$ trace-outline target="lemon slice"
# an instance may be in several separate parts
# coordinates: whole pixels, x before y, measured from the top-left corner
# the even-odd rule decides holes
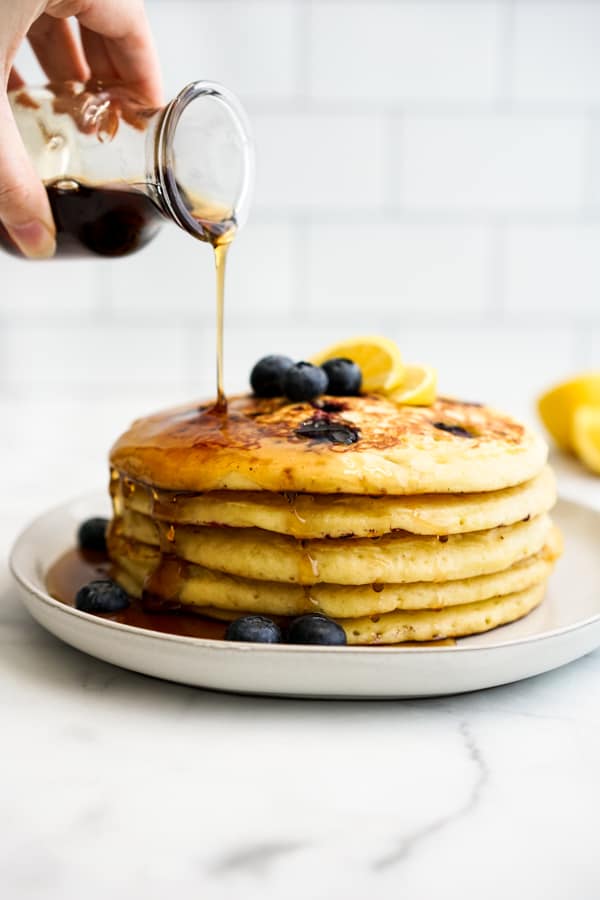
[[[573,444],[571,435],[575,410],[578,406],[589,405],[600,405],[600,372],[593,372],[582,375],[558,385],[541,396],[538,402],[538,411],[545,426],[558,445],[564,449],[573,449]]]
[[[583,405],[575,408],[572,424],[572,440],[575,451],[583,463],[596,474],[600,474],[600,405]]]
[[[388,338],[380,336],[366,336],[353,338],[340,342],[313,356],[309,361],[316,365],[321,365],[328,360],[337,357],[342,357],[350,359],[360,367],[362,372],[362,389],[367,392],[386,391],[394,390],[400,384],[404,376],[405,370],[400,351],[395,342]]]
[[[404,379],[400,385],[388,394],[390,400],[398,404],[428,406],[435,402],[437,385],[437,371],[430,366],[417,364],[406,364]]]

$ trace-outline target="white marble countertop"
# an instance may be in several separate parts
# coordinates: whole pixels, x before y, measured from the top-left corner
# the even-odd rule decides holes
[[[597,900],[600,895],[597,824],[600,795],[600,651],[559,670],[518,684],[446,699],[376,702],[292,701],[221,695],[148,679],[89,658],[48,635],[21,609],[4,564],[0,576],[0,705],[2,716],[0,795],[0,893],[7,900],[107,900],[157,900],[175,894],[180,898],[282,898],[363,900],[371,893],[383,898],[508,898]],[[40,508],[33,500],[19,501],[19,474],[13,471],[0,521],[0,538],[6,552],[20,524]],[[600,504],[600,482],[585,475],[575,463],[561,462],[562,490]]]

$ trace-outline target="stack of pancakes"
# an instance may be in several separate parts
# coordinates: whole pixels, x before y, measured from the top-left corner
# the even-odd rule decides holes
[[[252,612],[277,617],[320,611],[342,624],[350,644],[365,644],[436,640],[482,632],[524,616],[541,602],[548,576],[560,551],[560,537],[548,514],[555,501],[555,479],[546,464],[547,448],[541,439],[522,425],[488,407],[440,398],[430,407],[399,406],[380,395],[321,399],[318,405],[244,396],[231,399],[226,414],[210,407],[185,407],[137,420],[111,451],[113,514],[108,546],[117,582],[152,608],[193,610],[210,617],[228,619]]]

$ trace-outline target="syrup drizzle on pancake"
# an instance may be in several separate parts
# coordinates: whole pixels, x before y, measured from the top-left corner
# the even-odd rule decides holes
[[[180,595],[182,587],[188,574],[188,567],[184,560],[180,559],[175,552],[175,537],[176,533],[174,523],[157,518],[157,508],[161,503],[159,496],[155,489],[146,486],[151,502],[151,515],[158,532],[160,554],[158,564],[145,580],[142,593],[142,607],[149,611],[155,610],[160,611],[175,610],[180,608]],[[171,501],[177,503],[176,497]]]

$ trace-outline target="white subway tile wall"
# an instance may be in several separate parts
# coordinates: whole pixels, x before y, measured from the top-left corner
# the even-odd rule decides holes
[[[308,253],[307,308],[313,316],[340,322],[350,311],[360,322],[360,317],[377,315],[393,327],[394,319],[405,325],[415,321],[429,324],[436,315],[445,320],[462,316],[481,318],[482,311],[488,307],[491,299],[490,261],[492,238],[488,230],[477,226],[414,223],[410,224],[370,222],[362,217],[356,224],[328,225],[311,225],[309,232]]]
[[[490,399],[528,415],[536,391],[574,369],[599,363],[600,331],[600,1],[575,0],[148,0],[147,6],[163,65],[168,96],[197,76],[223,81],[240,95],[249,113],[257,143],[258,175],[252,216],[231,254],[227,302],[226,381],[229,390],[243,388],[252,362],[263,352],[282,351],[301,358],[326,343],[351,333],[382,331],[397,338],[407,356],[437,364],[443,388]],[[36,456],[43,444],[50,483],[60,492],[102,482],[109,441],[130,418],[162,404],[212,392],[214,385],[214,300],[211,252],[168,224],[156,241],[139,255],[116,261],[34,264],[0,257],[0,392],[13,427],[0,426],[5,453]],[[23,50],[18,62],[28,81],[40,82],[30,51]],[[64,429],[70,432],[72,455],[56,453]]]
[[[386,175],[385,132],[383,118],[376,114],[332,114],[325,111],[314,113],[294,112],[258,113],[251,118],[257,147],[257,179],[255,201],[257,209],[263,216],[302,213],[312,220],[316,216],[345,216],[353,210],[382,209],[386,198]]]
[[[514,13],[514,69],[512,99],[517,102],[538,102],[555,106],[589,105],[600,101],[600,58],[598,51],[600,40],[600,5],[594,0],[548,0],[542,2],[528,0],[516,3]]]
[[[426,2],[320,2],[308,3],[310,14],[310,55],[308,61],[310,96],[316,101],[344,101],[351,106],[357,101],[368,104],[400,103],[493,102],[497,94],[497,81],[502,47],[500,39],[502,3],[465,0]]]
[[[507,259],[506,302],[508,312],[530,314],[533,323],[541,318],[564,323],[581,320],[587,323],[597,317],[600,294],[600,224],[552,224],[539,225],[515,225],[508,230],[506,251]]]
[[[398,130],[392,127],[393,156],[398,175],[393,197],[400,206],[417,210],[479,211],[483,213],[576,212],[582,207],[584,197],[586,124],[582,116],[554,117],[528,112],[497,114],[431,115],[403,117]]]

